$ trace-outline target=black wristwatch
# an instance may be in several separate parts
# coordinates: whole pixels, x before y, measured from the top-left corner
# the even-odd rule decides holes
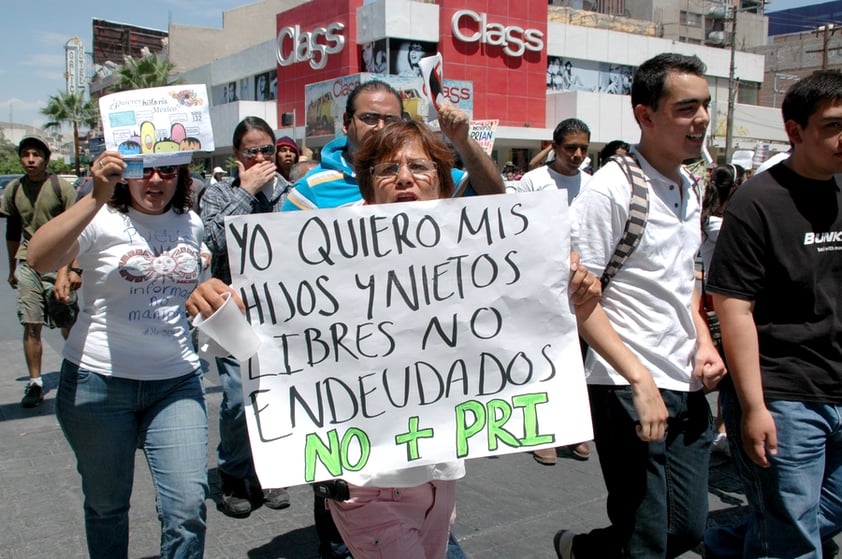
[[[83,273],[83,269],[76,267],[70,267],[69,270],[70,272],[74,272],[81,277]]]

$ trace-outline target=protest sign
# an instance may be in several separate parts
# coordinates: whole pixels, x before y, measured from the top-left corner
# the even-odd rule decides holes
[[[191,160],[193,151],[215,151],[206,86],[202,84],[190,84],[124,91],[103,96],[99,100],[106,149],[117,151],[124,155],[129,166],[123,173],[124,178],[137,178],[142,175],[142,168],[146,167],[188,164]]]
[[[489,157],[492,153],[496,131],[499,121],[498,119],[490,119],[488,120],[474,120],[470,121],[469,136],[477,142]]]
[[[263,487],[284,487],[341,476],[352,482],[355,476],[433,463],[577,443],[593,437],[575,320],[568,300],[569,238],[566,195],[561,190],[532,193],[231,217],[225,219],[233,284],[245,303],[248,318],[262,340],[257,354],[241,366],[249,432],[257,472]]]

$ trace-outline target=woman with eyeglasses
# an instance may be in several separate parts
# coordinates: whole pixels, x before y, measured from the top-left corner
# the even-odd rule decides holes
[[[449,532],[455,516],[455,481],[465,475],[464,460],[414,467],[403,470],[343,476],[350,489],[350,499],[345,501],[329,500],[328,507],[344,542],[355,559],[379,557],[400,557],[408,559],[444,558],[447,552]],[[365,204],[376,204],[449,198],[455,189],[450,171],[455,163],[451,151],[425,124],[414,121],[395,121],[388,123],[381,129],[371,131],[354,159],[356,175]]]
[[[276,140],[272,128],[261,118],[250,116],[242,120],[235,128],[232,141],[238,169],[237,178],[228,178],[208,187],[201,204],[201,217],[205,227],[205,241],[212,255],[211,276],[230,286],[231,281],[224,221],[225,217],[278,211],[283,203],[291,184],[277,171],[275,162]],[[274,509],[289,507],[289,495],[284,488],[261,488],[255,472],[246,424],[239,361],[232,356],[215,358],[222,386],[223,395],[219,415],[220,442],[217,448],[217,467],[222,487],[222,509],[225,514],[234,517],[247,517],[253,508],[262,504]]]
[[[444,558],[447,552],[450,529],[455,518],[455,481],[465,475],[464,460],[411,467],[399,470],[359,474],[348,472],[342,477],[349,487],[349,500],[329,500],[328,506],[344,542],[355,559],[382,557],[402,557],[408,559]],[[410,120],[390,123],[368,135],[353,161],[360,191],[366,204],[379,204],[451,198],[455,186],[451,175],[454,159],[452,152],[425,124]],[[599,281],[581,267],[570,279],[575,290],[583,286],[583,293]]]
[[[31,266],[40,271],[54,270],[76,259],[85,273],[82,309],[64,347],[60,381],[56,401],[56,416],[76,457],[82,484],[86,532],[90,558],[127,558],[129,537],[129,509],[137,447],[145,452],[155,486],[161,530],[161,558],[199,558],[203,556],[206,522],[208,426],[200,363],[192,344],[184,306],[199,277],[203,226],[197,214],[190,212],[192,180],[188,166],[144,168],[142,178],[122,179],[125,162],[120,153],[107,150],[92,164],[93,192],[40,228],[30,241],[28,259]]]

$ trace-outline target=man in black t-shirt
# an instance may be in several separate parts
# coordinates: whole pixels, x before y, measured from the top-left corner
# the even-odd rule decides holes
[[[822,558],[822,542],[842,532],[842,192],[833,175],[842,171],[842,72],[820,71],[792,86],[782,105],[785,128],[794,147],[790,158],[743,184],[729,202],[709,273],[707,290],[714,294],[714,306],[719,317],[726,354],[737,397],[740,426],[728,432],[742,442],[736,462],[745,483],[751,513],[742,556],[746,558],[767,557]]]

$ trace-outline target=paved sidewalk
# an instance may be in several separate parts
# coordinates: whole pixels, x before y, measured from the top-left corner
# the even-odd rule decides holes
[[[61,338],[56,331],[45,331],[43,370],[47,388],[45,402],[38,408],[24,411],[19,404],[26,379],[20,328],[15,318],[14,295],[6,285],[0,288],[0,352],[4,357],[4,373],[0,378],[0,483],[8,500],[0,510],[0,559],[69,559],[86,557],[80,484],[73,456],[52,413],[60,359]],[[469,558],[554,558],[551,538],[558,528],[585,530],[606,524],[604,505],[605,493],[596,456],[586,463],[563,457],[555,467],[540,466],[527,454],[469,461],[467,478],[459,482],[456,534]],[[218,412],[221,397],[217,375],[213,371],[206,376],[210,425],[209,477],[212,491],[209,507],[206,558],[267,558],[316,559],[317,538],[312,523],[312,492],[307,486],[291,488],[292,507],[282,511],[259,508],[246,519],[231,519],[217,510],[219,487],[215,465]],[[160,535],[151,480],[142,453],[138,453],[131,513],[131,558],[152,558],[158,555]],[[711,473],[710,496],[713,522],[727,522],[739,516],[744,500],[728,461],[716,458]],[[694,553],[686,553],[684,559],[699,557]]]

